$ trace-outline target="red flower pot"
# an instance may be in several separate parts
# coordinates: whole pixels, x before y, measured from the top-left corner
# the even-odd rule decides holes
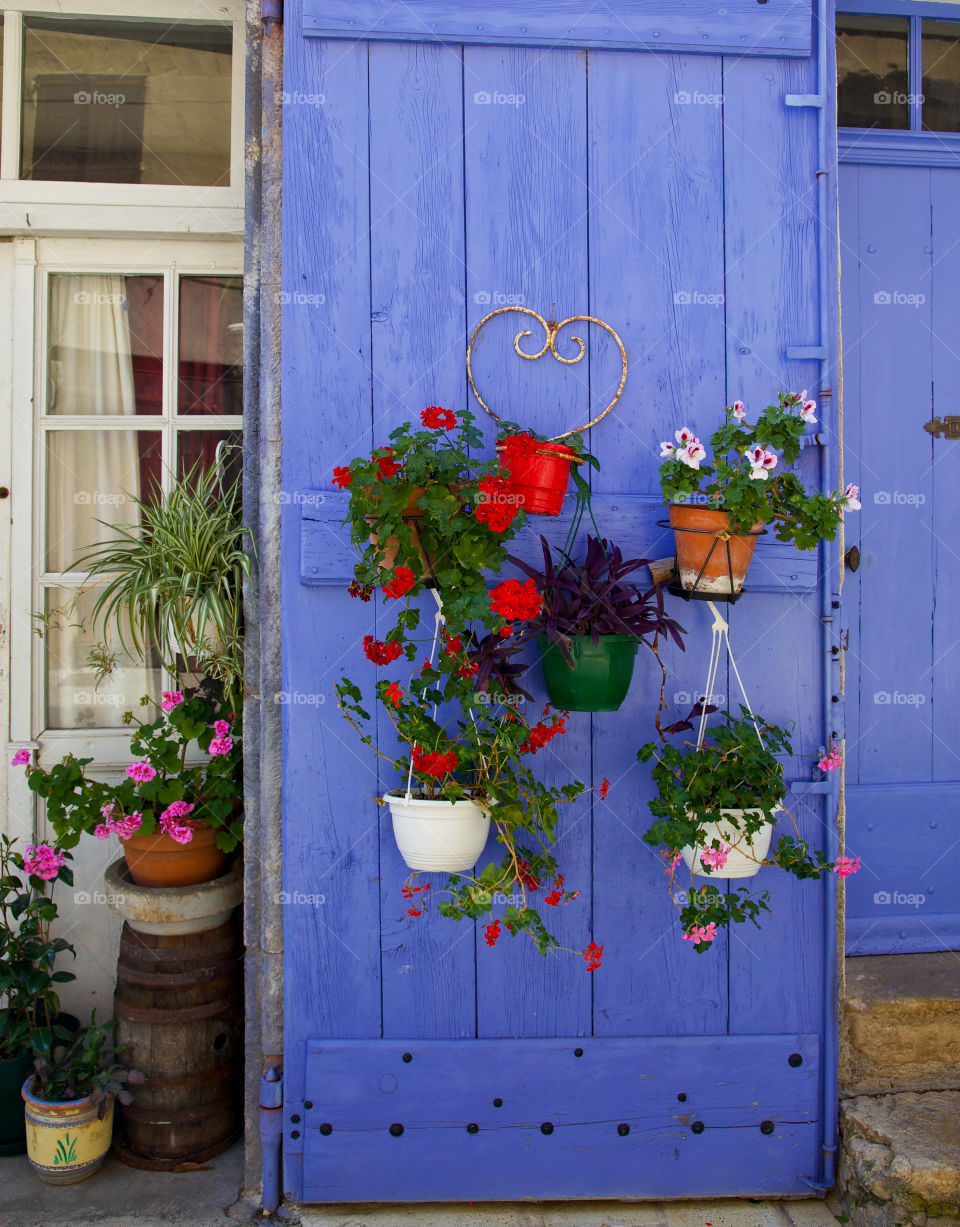
[[[509,477],[510,486],[517,498],[518,503],[527,513],[554,516],[560,515],[572,464],[582,462],[572,448],[553,442],[536,442],[532,448],[511,458],[508,466],[504,454],[505,448],[503,444],[496,445],[500,457],[500,473]]]

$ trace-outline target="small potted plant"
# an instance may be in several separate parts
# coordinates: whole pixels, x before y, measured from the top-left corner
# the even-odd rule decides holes
[[[536,638],[541,657],[546,685],[551,702],[562,710],[601,712],[619,710],[629,689],[638,647],[643,642],[657,658],[659,637],[668,636],[683,650],[682,627],[665,613],[662,589],[656,585],[644,589],[626,579],[651,561],[643,558],[624,560],[620,548],[604,539],[588,536],[584,561],[580,564],[561,550],[555,567],[547,540],[541,536],[544,564],[541,572],[510,555],[509,560],[533,579],[544,601],[541,609],[524,627],[523,638]]]
[[[21,1086],[33,1063],[33,1038],[37,1031],[63,1021],[56,986],[76,979],[72,972],[56,968],[57,956],[65,952],[75,955],[74,948],[63,938],[51,938],[50,927],[58,912],[52,894],[57,880],[72,886],[73,879],[68,854],[44,844],[28,847],[25,856],[15,848],[15,840],[0,834],[0,1002],[0,1119],[0,1155],[22,1153],[26,1145]]]
[[[115,834],[120,838],[130,875],[136,884],[149,887],[181,887],[211,881],[223,872],[225,860],[242,839],[242,767],[239,719],[199,697],[185,699],[182,691],[164,692],[156,719],[142,723],[127,712],[124,721],[138,725],[130,741],[131,758],[121,783],[105,783],[86,774],[93,760],[69,755],[49,769],[26,764],[29,787],[46,801],[48,819],[62,847],[71,849],[85,832],[104,840]]]
[[[21,1092],[25,1108],[28,1161],[41,1181],[51,1184],[74,1184],[88,1178],[100,1166],[112,1142],[114,1098],[125,1104],[132,1102],[132,1095],[124,1086],[142,1084],[143,1074],[120,1065],[110,1034],[115,1025],[113,1020],[98,1025],[93,1014],[90,1024],[73,1033],[58,1026],[42,1030],[34,1036],[34,1072],[24,1081]]]
[[[799,477],[785,468],[797,460],[807,425],[816,423],[816,403],[803,393],[778,393],[778,404],[767,406],[751,427],[741,400],[725,408],[725,421],[709,438],[714,460],[709,462],[706,448],[689,427],[676,431],[675,442],[661,442],[661,488],[675,536],[679,581],[684,590],[712,596],[736,595],[741,591],[757,538],[768,524],[774,525],[778,539],[809,550],[822,540],[833,541],[844,512],[859,509],[858,488],[850,484],[843,493],[809,492]]]
[[[435,664],[425,661],[403,688],[397,681],[378,681],[375,692],[407,751],[394,758],[373,741],[360,688],[344,677],[335,689],[342,713],[372,751],[396,769],[397,783],[381,800],[390,808],[397,845],[409,868],[450,873],[438,911],[454,920],[481,919],[491,912],[498,893],[520,897],[484,929],[488,945],[494,946],[504,928],[513,935],[528,934],[542,953],[558,945],[531,896],[545,882],[553,885],[544,895],[545,911],[574,900],[578,892],[566,890],[553,850],[559,819],[559,806],[580,796],[586,787],[577,780],[550,787],[535,777],[532,758],[565,731],[565,715],[545,710],[533,725],[525,717],[514,683],[501,671],[492,635],[471,651],[458,637],[447,634]],[[519,619],[538,597],[532,589],[511,580],[524,593],[491,594],[504,614]],[[403,887],[410,917],[422,916],[428,887],[411,881]],[[495,833],[503,854],[475,871],[491,830]],[[591,943],[590,970],[599,965],[601,948]],[[477,683],[484,669],[484,689]]]
[[[439,589],[448,626],[459,633],[473,620],[483,621],[489,613],[483,570],[500,571],[506,559],[505,544],[523,523],[520,500],[508,482],[493,472],[495,465],[479,457],[485,443],[470,411],[453,412],[434,405],[420,412],[421,430],[406,422],[391,433],[389,444],[334,470],[333,483],[351,494],[345,524],[349,524],[353,543],[362,551],[351,592],[368,598],[373,586],[381,586],[386,600],[407,599],[398,619],[401,630],[415,630],[420,613],[409,601],[426,587]]]
[[[560,516],[571,474],[580,490],[585,484],[576,472],[575,466],[587,462],[599,467],[596,458],[584,452],[581,436],[575,434],[569,443],[563,443],[520,429],[515,423],[504,423],[496,445],[500,460],[500,475],[507,480],[521,507],[529,514]]]
[[[779,816],[788,813],[783,806],[785,791],[783,768],[778,756],[793,753],[789,734],[782,728],[755,718],[743,707],[739,718],[723,712],[724,719],[701,744],[666,745],[650,742],[637,752],[640,762],[656,760],[652,773],[659,794],[648,805],[655,820],[643,836],[645,843],[660,848],[666,862],[669,891],[681,915],[685,940],[690,940],[699,954],[709,948],[719,927],[748,920],[756,923],[761,911],[769,911],[767,890],[753,898],[745,887],[726,894],[708,881],[697,887],[693,876],[725,879],[754,877],[763,866],[776,866],[802,879],[816,879],[831,870],[844,877],[859,868],[859,860],[843,857],[832,863],[818,850],[811,850],[798,833],[782,835],[770,853],[774,828]],[[676,868],[683,859],[691,873],[691,888],[682,895],[676,890]]]

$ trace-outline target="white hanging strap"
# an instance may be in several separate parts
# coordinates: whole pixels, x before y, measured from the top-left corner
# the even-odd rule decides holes
[[[725,645],[728,658],[739,686],[744,703],[755,729],[761,748],[764,745],[758,722],[752,708],[732,652],[729,635],[729,624],[723,617],[713,602],[709,600],[708,605],[713,614],[711,652],[708,667],[706,684],[701,702],[703,706],[701,713],[697,742],[698,749],[703,745],[707,718],[706,708],[714,691],[721,653],[721,648]]]
[[[435,630],[429,656],[429,661],[432,667],[441,629],[446,624],[443,612],[442,600],[437,589],[431,589],[437,605],[437,611],[435,617]],[[406,788],[405,800],[409,804],[412,797],[411,787],[413,770],[413,751],[417,746],[416,741],[411,748],[411,758]],[[435,720],[437,710],[437,705],[435,702],[432,715]]]

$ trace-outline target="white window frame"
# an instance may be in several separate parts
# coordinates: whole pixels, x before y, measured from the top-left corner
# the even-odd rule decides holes
[[[107,418],[85,415],[45,415],[47,310],[49,276],[61,273],[141,275],[162,274],[165,278],[164,371],[164,414],[143,419],[143,426],[168,434],[168,443],[182,430],[242,430],[242,416],[176,418],[177,373],[174,355],[173,323],[175,316],[173,289],[176,274],[242,276],[243,252],[239,241],[159,238],[148,243],[127,238],[74,239],[70,238],[15,239],[15,301],[33,304],[33,310],[17,312],[14,321],[13,421],[12,454],[14,529],[11,544],[11,680],[10,734],[12,743],[39,742],[39,761],[46,765],[58,762],[65,752],[94,757],[98,763],[115,764],[127,761],[129,733],[122,729],[49,729],[45,727],[46,695],[45,644],[35,633],[30,611],[42,610],[46,588],[84,579],[80,573],[55,573],[45,571],[45,452],[47,431],[83,427],[120,428]],[[30,509],[30,517],[15,514],[17,509]],[[163,472],[165,487],[173,475]]]
[[[4,23],[0,133],[0,233],[13,235],[55,231],[59,233],[100,231],[179,234],[243,234],[245,22],[243,0],[73,0],[0,0]],[[111,18],[231,25],[233,32],[229,187],[204,187],[172,185],[48,182],[19,179],[24,15],[87,18]]]

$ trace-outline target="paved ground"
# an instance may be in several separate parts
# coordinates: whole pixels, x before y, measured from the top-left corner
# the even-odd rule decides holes
[[[236,1205],[241,1181],[242,1147],[238,1144],[201,1171],[178,1173],[148,1173],[129,1168],[110,1156],[99,1173],[79,1185],[56,1188],[42,1184],[32,1175],[25,1157],[0,1158],[0,1227],[225,1227],[248,1216]],[[284,1210],[281,1221],[306,1227],[835,1227],[837,1221],[822,1202],[768,1203],[738,1201],[623,1204],[606,1202],[452,1206],[332,1206]]]

